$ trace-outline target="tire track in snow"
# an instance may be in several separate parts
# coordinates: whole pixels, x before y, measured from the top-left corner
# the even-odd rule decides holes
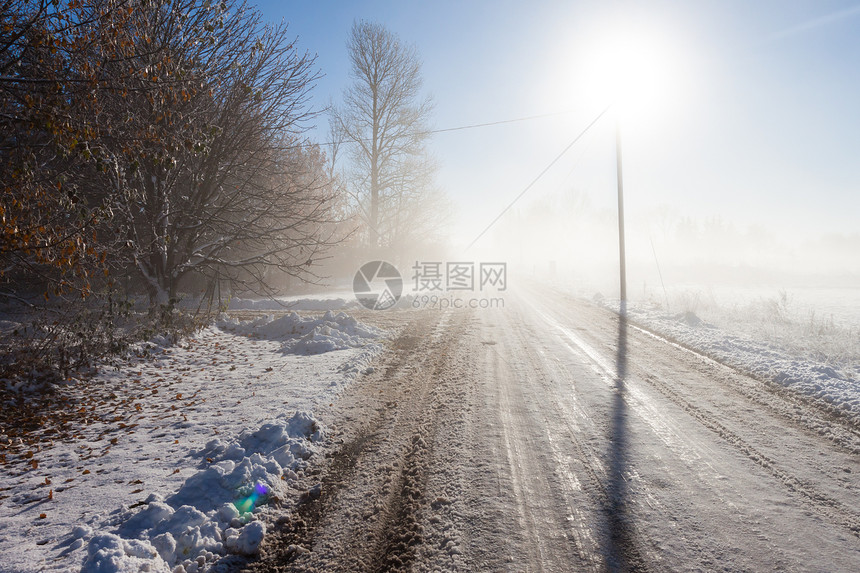
[[[528,320],[512,308],[496,316],[504,322],[501,334],[485,352],[485,358],[478,363],[492,370],[485,374],[485,386],[492,397],[491,410],[496,414],[502,449],[497,455],[506,465],[513,505],[510,516],[518,525],[517,532],[526,538],[513,542],[522,556],[516,561],[522,571],[562,571],[647,570],[642,552],[645,545],[635,541],[637,536],[630,523],[614,520],[609,509],[613,502],[608,489],[608,472],[598,451],[581,442],[600,435],[600,445],[605,443],[602,430],[596,429],[591,419],[576,402],[576,391],[564,385],[574,386],[572,376],[567,370],[535,349],[535,335],[527,330]],[[659,559],[652,555],[648,560],[657,563]],[[550,383],[560,379],[567,383]]]
[[[455,382],[456,374],[447,366],[466,328],[466,314],[429,312],[422,313],[393,343],[394,353],[375,373],[355,384],[354,403],[345,407],[345,427],[341,435],[354,436],[335,452],[323,480],[319,498],[301,506],[281,523],[281,536],[275,533],[261,560],[248,571],[410,571],[424,539],[423,513],[428,503],[425,493],[429,460],[432,455],[432,437],[436,432],[448,385]]]
[[[767,409],[795,426],[815,433],[830,440],[845,451],[854,454],[860,453],[860,430],[852,418],[843,411],[831,405],[823,406],[821,399],[813,398],[791,390],[769,379],[745,372],[731,365],[726,364],[707,354],[664,336],[640,324],[629,323],[630,328],[637,331],[650,338],[672,347],[713,367],[725,371],[735,377],[747,377],[757,382],[758,386],[754,389],[748,385],[724,384],[725,387],[752,402]],[[832,429],[834,424],[838,426],[838,432],[822,432],[822,428]],[[786,408],[786,403],[792,407]]]
[[[805,482],[789,471],[781,468],[777,462],[724,425],[712,414],[698,407],[652,375],[645,374],[644,380],[663,395],[736,450],[772,475],[789,490],[802,496],[810,506],[827,519],[844,527],[854,536],[860,538],[860,516],[837,500]],[[693,455],[682,438],[664,424],[660,424],[660,417],[645,395],[628,385],[629,394],[633,399],[632,404],[668,446],[677,451],[686,451],[685,456]],[[604,357],[581,337],[527,300],[537,315],[559,332],[590,359],[605,374],[607,382],[618,375],[615,369]]]
[[[750,444],[717,420],[713,415],[697,407],[680,396],[667,385],[652,376],[646,376],[646,380],[661,393],[710,430],[758,465],[769,472],[788,489],[803,496],[811,506],[828,519],[846,528],[856,537],[860,538],[860,516],[829,495],[819,491],[790,472],[780,468],[777,462]]]
[[[801,394],[770,379],[746,372],[740,368],[727,364],[708,354],[652,330],[647,326],[635,321],[628,321],[628,327],[654,340],[678,350],[684,355],[710,366],[727,375],[716,378],[722,387],[784,419],[786,423],[829,440],[847,453],[854,455],[860,454],[860,428],[852,418],[842,410],[820,399]],[[583,299],[549,289],[541,289],[540,296],[556,296],[577,306],[587,305],[595,313],[617,316],[616,312],[606,308],[594,306]]]
[[[587,497],[591,503],[590,512],[599,514],[609,503],[609,497],[605,485],[609,474],[596,451],[587,451],[579,438],[583,431],[578,425],[579,421],[590,421],[589,416],[576,404],[575,393],[559,394],[546,386],[544,376],[539,376],[537,382],[543,392],[535,392],[538,396],[543,395],[545,399],[541,404],[543,434],[554,462],[556,474],[560,476],[564,490],[558,501],[564,503],[569,516],[568,523],[580,560],[578,570],[602,571],[606,566],[600,558],[602,551],[600,540],[594,537],[590,516],[577,505],[575,499]],[[559,372],[555,365],[535,350],[522,329],[510,328],[518,337],[512,348],[527,355],[526,366],[531,372],[546,372],[572,380],[568,374]],[[643,568],[641,557],[632,543],[633,535],[628,530],[627,563],[638,563],[639,569]],[[565,439],[565,446],[574,446],[574,456],[567,455],[558,442]],[[584,483],[577,476],[585,477]],[[571,456],[577,463],[571,463]],[[526,423],[534,423],[533,419]]]

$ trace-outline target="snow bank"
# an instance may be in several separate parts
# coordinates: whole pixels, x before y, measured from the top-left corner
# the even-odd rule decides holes
[[[740,333],[730,333],[702,320],[692,312],[669,314],[659,310],[644,308],[634,304],[628,306],[628,316],[633,320],[671,339],[714,358],[724,363],[778,383],[797,392],[823,400],[860,422],[860,364],[851,361],[841,364],[824,362],[813,356],[801,356],[795,351]],[[618,308],[616,304],[604,304],[609,308]]]
[[[133,567],[124,556],[138,552],[133,541],[146,541],[158,551],[170,549],[170,539],[183,546],[173,533],[154,542],[153,513],[119,531],[130,518],[158,501],[175,513],[185,504],[206,515],[233,500],[233,486],[261,477],[260,465],[268,476],[267,459],[274,457],[288,481],[278,480],[278,486],[290,489],[290,464],[286,450],[260,443],[264,436],[252,437],[266,422],[288,426],[278,414],[295,411],[316,412],[335,401],[339,393],[373,365],[372,361],[384,347],[380,339],[356,348],[306,356],[281,353],[282,341],[229,333],[213,324],[173,344],[156,338],[134,347],[125,360],[52,388],[62,409],[67,402],[88,411],[70,419],[58,434],[42,433],[58,427],[50,422],[34,432],[0,429],[0,451],[7,453],[0,481],[0,573],[79,572],[86,557],[93,571],[99,561],[106,570],[121,570],[119,563]],[[220,542],[241,552],[253,550],[255,539],[247,525],[219,532]],[[287,435],[308,434],[307,440],[292,440],[289,454],[299,464],[312,448],[316,431],[307,417],[303,423],[309,431],[289,426]],[[30,396],[13,394],[3,407],[28,407]],[[229,570],[229,564],[242,558],[228,556],[220,560],[214,570]],[[91,546],[93,535],[112,534],[127,544],[105,538]],[[212,473],[185,482],[214,465]],[[152,559],[142,558],[146,567],[155,569]],[[262,508],[263,516],[272,511],[272,503]],[[277,443],[279,428],[268,437]],[[214,491],[212,499],[204,498],[208,489]],[[203,537],[215,538],[201,528]],[[162,520],[173,516],[165,511]],[[264,461],[252,457],[258,452]]]
[[[282,310],[286,309],[293,310],[322,311],[355,308],[360,306],[354,296],[310,298],[292,298],[288,297],[273,299],[247,299],[237,298],[231,299],[228,308],[232,310]]]
[[[288,354],[310,355],[345,349],[362,347],[386,335],[385,331],[359,322],[354,318],[342,312],[336,314],[328,310],[322,318],[303,317],[294,312],[277,319],[272,316],[262,317],[252,321],[241,322],[222,315],[217,324],[220,328],[234,333],[250,335],[265,339],[282,341],[281,352]]]
[[[82,573],[156,572],[193,573],[204,571],[226,553],[255,555],[266,531],[265,524],[256,519],[256,514],[285,483],[297,478],[296,471],[302,469],[315,450],[315,444],[324,438],[324,430],[313,416],[305,412],[296,412],[289,420],[284,415],[254,431],[244,431],[233,441],[211,440],[198,454],[204,461],[205,468],[189,478],[175,494],[166,499],[154,494],[148,497],[142,510],[124,515],[115,533],[92,535],[88,528],[73,531],[73,537],[89,539]]]

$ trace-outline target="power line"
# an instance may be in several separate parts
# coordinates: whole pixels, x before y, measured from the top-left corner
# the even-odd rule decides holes
[[[574,112],[572,110],[563,111],[550,113],[530,116],[512,119],[502,120],[491,122],[475,124],[431,130],[419,132],[421,134],[431,134],[479,128],[498,125],[527,121],[568,114]]]
[[[415,135],[430,135],[434,134],[480,128],[513,123],[528,121],[569,114],[575,110],[566,110],[563,111],[495,121],[483,123],[471,124],[445,128],[426,130],[415,132]],[[328,142],[316,144],[310,143],[308,145],[330,146],[345,143],[365,141],[370,141],[372,138],[364,138],[354,139],[350,138],[337,142]]]
[[[528,191],[542,178],[544,174],[570,150],[607,112],[611,107],[611,103],[591,121],[550,163],[493,219],[477,236],[466,248],[466,250],[470,249],[509,209]]]

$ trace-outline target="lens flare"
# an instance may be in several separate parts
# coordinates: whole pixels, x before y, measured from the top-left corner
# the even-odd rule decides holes
[[[248,512],[253,511],[259,499],[269,494],[271,490],[265,483],[257,482],[252,491],[251,494],[234,502],[234,505],[241,514]]]

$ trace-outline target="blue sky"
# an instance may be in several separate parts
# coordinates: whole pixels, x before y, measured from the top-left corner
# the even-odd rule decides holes
[[[643,53],[656,41],[666,90],[648,108],[644,101],[623,122],[625,185],[631,218],[644,217],[657,206],[669,206],[680,214],[700,218],[719,216],[741,228],[757,224],[793,241],[828,232],[860,233],[860,33],[860,3],[831,1],[774,1],[518,2],[298,1],[260,2],[259,7],[267,19],[288,21],[301,49],[317,55],[317,65],[324,74],[313,94],[317,107],[338,99],[349,80],[345,43],[354,19],[376,20],[418,48],[422,57],[426,92],[435,99],[434,127],[443,128],[565,111],[562,115],[527,122],[435,135],[431,147],[440,165],[439,182],[460,209],[452,231],[459,242],[468,242],[547,165],[603,107],[591,90],[595,80],[582,70],[601,59],[601,40],[621,20],[644,34]],[[614,197],[614,121],[607,117],[523,198],[523,204],[542,195],[578,190],[587,193],[595,204],[611,208]],[[325,140],[325,119],[321,119],[317,140]]]

